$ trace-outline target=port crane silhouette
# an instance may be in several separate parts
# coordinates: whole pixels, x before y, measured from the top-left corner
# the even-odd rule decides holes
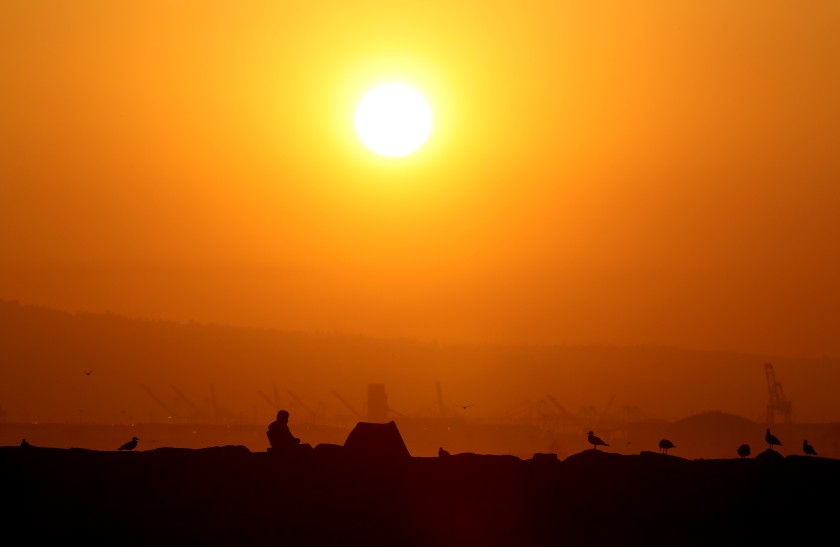
[[[777,414],[780,414],[784,424],[790,424],[792,419],[792,403],[786,397],[781,384],[776,379],[774,369],[772,363],[767,363],[764,365],[769,397],[766,413],[766,421],[768,425],[775,425]]]

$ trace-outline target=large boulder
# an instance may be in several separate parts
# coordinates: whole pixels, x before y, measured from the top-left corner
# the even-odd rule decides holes
[[[359,422],[349,434],[344,444],[346,451],[351,454],[381,460],[401,460],[411,458],[410,454],[394,421],[383,423]]]

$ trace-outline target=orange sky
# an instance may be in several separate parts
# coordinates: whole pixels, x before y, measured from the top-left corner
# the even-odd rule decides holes
[[[646,343],[803,356],[839,356],[840,249],[840,4],[834,1],[447,2],[99,1],[6,1],[0,5],[0,285],[0,297],[72,310],[109,311],[135,316],[451,341]],[[427,146],[408,158],[384,160],[365,150],[352,132],[353,107],[366,88],[393,78],[423,91],[434,109],[435,127]]]

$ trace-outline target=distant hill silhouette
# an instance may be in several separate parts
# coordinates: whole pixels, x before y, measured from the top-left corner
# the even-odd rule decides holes
[[[411,415],[435,405],[435,382],[439,381],[451,403],[478,402],[475,416],[504,416],[524,401],[537,401],[549,394],[572,411],[589,408],[598,413],[619,415],[628,406],[637,406],[646,416],[671,420],[715,408],[755,420],[763,415],[767,397],[762,365],[771,360],[794,406],[794,419],[807,413],[835,419],[840,413],[829,387],[840,384],[839,362],[646,346],[532,346],[448,345],[412,340],[393,340],[330,332],[289,332],[211,324],[185,323],[129,318],[111,314],[69,313],[0,299],[0,353],[5,361],[0,374],[0,402],[11,419],[93,421],[162,418],[166,414],[141,386],[145,386],[171,402],[186,417],[195,412],[226,412],[225,419],[251,419],[266,423],[276,411],[257,395],[275,384],[282,402],[302,421],[310,411],[347,412],[330,394],[333,389],[362,409],[368,382],[385,383],[392,408]],[[170,385],[180,387],[197,408],[174,398]],[[289,392],[293,392],[307,408],[302,408]]]

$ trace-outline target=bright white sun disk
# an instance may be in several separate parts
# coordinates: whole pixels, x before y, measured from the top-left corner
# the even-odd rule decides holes
[[[425,143],[431,133],[432,123],[432,113],[427,102],[419,92],[407,85],[396,83],[389,83],[374,88],[367,92],[358,105],[355,114],[355,128],[360,138],[367,148],[378,154],[389,157],[400,157],[412,153]]]

